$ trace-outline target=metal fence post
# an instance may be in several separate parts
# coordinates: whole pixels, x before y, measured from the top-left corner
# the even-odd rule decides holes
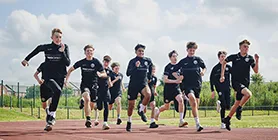
[[[31,100],[31,116],[33,116],[33,102]]]
[[[84,107],[82,110],[82,119],[84,119]]]
[[[112,118],[114,118],[114,108],[113,106],[112,113]]]
[[[20,92],[19,89],[19,81],[17,84],[17,89],[18,97],[17,106],[19,109],[19,103],[20,105],[19,101],[20,103],[20,99],[19,95],[20,97],[19,92]]]
[[[175,109],[173,109],[173,115],[175,119]]]
[[[40,116],[40,107],[38,107],[38,119],[42,118]]]
[[[36,88],[35,83],[34,85],[33,89],[34,87],[33,92],[33,105],[35,108],[35,100]]]
[[[69,107],[67,107],[67,119],[69,119]]]
[[[23,97],[21,97],[20,105],[21,103],[20,108],[21,113],[22,112],[23,104]]]
[[[1,80],[1,107],[4,107],[4,82],[5,81]]]
[[[10,111],[12,108],[12,94],[10,97]]]

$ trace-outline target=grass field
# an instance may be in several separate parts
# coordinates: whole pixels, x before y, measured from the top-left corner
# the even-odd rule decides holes
[[[278,111],[262,111],[258,110],[253,112],[255,116],[251,116],[252,112],[248,110],[243,112],[243,117],[241,121],[237,120],[234,117],[232,120],[232,126],[235,128],[278,128]],[[11,110],[7,109],[0,108],[0,121],[19,121],[40,120],[44,120],[45,116],[45,113],[43,109],[40,109],[41,117],[42,118],[38,119],[38,109],[34,109],[33,112],[34,117],[30,115],[32,110],[29,108],[23,108],[22,114],[17,107]],[[209,126],[220,127],[220,120],[219,115],[215,110],[211,110],[206,112],[206,118],[205,115],[205,111],[200,111],[200,120],[202,125],[206,127]],[[176,112],[174,118],[174,112],[171,110],[161,113],[160,120],[156,123],[164,125],[172,125],[174,126],[178,124],[178,115]],[[82,119],[82,110],[75,109],[71,109],[69,112],[69,119]],[[57,112],[57,120],[62,120],[67,119],[67,109],[58,109]],[[133,121],[134,124],[143,124],[136,112],[134,110]],[[188,121],[190,127],[195,125],[193,117],[189,117],[189,113],[187,113],[186,121]],[[124,121],[127,119],[126,110],[122,110],[122,117]],[[113,112],[110,112],[110,116],[111,123],[115,123],[115,118],[111,117]],[[102,112],[100,112],[100,120],[102,120]],[[147,114],[148,118],[150,115],[150,111],[148,111]],[[116,111],[114,111],[114,116],[116,116]],[[92,116],[94,116],[93,114],[92,112]],[[270,115],[267,114],[270,113]]]

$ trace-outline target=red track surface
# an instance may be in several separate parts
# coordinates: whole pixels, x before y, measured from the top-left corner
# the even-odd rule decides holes
[[[101,129],[101,125],[88,129],[84,128],[84,121],[63,121],[59,120],[56,124],[51,132],[44,132],[43,129],[46,122],[40,121],[18,122],[0,122],[0,140],[36,140],[40,139],[47,140],[47,139],[54,140],[86,140],[88,139],[97,140],[101,139],[106,140],[143,140],[171,140],[175,139],[202,140],[213,140],[217,139],[222,140],[228,139],[239,140],[271,140],[278,139],[278,129],[254,129],[250,128],[242,129],[234,129],[230,132],[216,128],[206,128],[201,132],[196,132],[195,128],[179,128],[171,126],[161,126],[156,129],[149,129],[147,125],[133,125],[133,131],[129,133],[125,131],[125,123],[119,126],[114,125],[110,125],[111,129],[105,131]]]

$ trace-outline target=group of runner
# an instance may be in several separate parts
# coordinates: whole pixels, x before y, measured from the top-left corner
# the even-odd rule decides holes
[[[120,64],[117,62],[112,63],[110,70],[111,57],[107,55],[103,56],[102,64],[94,55],[95,49],[93,45],[86,45],[84,48],[85,58],[78,61],[67,71],[67,67],[70,65],[69,48],[67,45],[62,43],[62,32],[59,28],[54,28],[51,35],[52,43],[38,46],[21,62],[24,67],[29,65],[28,61],[40,52],[44,52],[45,56],[45,60],[38,68],[34,75],[35,78],[41,86],[40,87],[42,105],[46,112],[46,131],[51,131],[54,124],[55,124],[56,112],[60,96],[64,85],[67,86],[71,73],[75,70],[81,68],[81,83],[80,88],[82,95],[80,102],[80,109],[84,108],[86,119],[85,125],[88,129],[92,126],[91,115],[91,111],[95,109],[95,118],[94,125],[98,125],[98,110],[103,110],[103,129],[106,130],[110,128],[108,124],[108,118],[109,110],[113,109],[113,104],[117,104],[117,125],[122,124],[121,115],[121,99],[122,93],[126,90],[123,84],[123,75],[120,71]],[[168,53],[168,57],[170,62],[165,66],[163,75],[164,87],[163,96],[164,94],[164,104],[160,108],[156,107],[155,98],[157,94],[156,88],[157,78],[155,74],[156,69],[151,59],[144,56],[146,46],[138,43],[135,47],[135,51],[136,57],[130,60],[125,74],[130,78],[128,86],[128,106],[126,131],[132,132],[132,115],[138,95],[141,95],[141,99],[137,107],[139,116],[141,117],[142,121],[147,122],[147,118],[145,114],[148,103],[151,109],[150,124],[150,128],[159,128],[156,122],[163,111],[170,109],[171,104],[173,103],[177,112],[179,112],[179,127],[185,127],[189,124],[184,120],[186,114],[187,102],[190,104],[195,122],[197,132],[204,130],[199,120],[198,111],[200,100],[200,95],[202,84],[202,79],[207,69],[203,60],[194,54],[199,46],[194,42],[188,42],[186,45],[187,56],[178,62],[178,53],[174,50]],[[219,96],[217,103],[217,111],[220,112],[221,122],[221,128],[225,128],[230,131],[230,121],[235,112],[237,119],[241,119],[242,108],[252,95],[252,92],[248,89],[250,82],[250,67],[252,67],[255,73],[258,73],[259,57],[256,53],[254,57],[248,54],[250,43],[248,40],[244,40],[239,43],[240,52],[227,57],[226,51],[219,51],[217,55],[219,59],[219,63],[213,67],[210,76],[210,82],[213,99],[215,96],[215,89]],[[236,93],[236,100],[231,110],[230,108],[230,84]],[[225,117],[225,110],[230,110],[229,116]],[[228,65],[227,62],[232,62],[232,66]],[[42,73],[40,78],[38,73]]]

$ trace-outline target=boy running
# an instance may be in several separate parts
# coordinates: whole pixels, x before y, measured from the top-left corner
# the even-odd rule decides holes
[[[113,86],[110,88],[111,100],[109,103],[109,110],[112,110],[114,102],[117,106],[117,123],[115,124],[119,125],[123,122],[122,121],[120,117],[121,111],[121,102],[122,92],[126,90],[125,89],[123,83],[123,74],[119,72],[120,68],[120,64],[116,62],[115,62],[111,64],[111,67],[113,71],[110,76],[111,80]]]
[[[84,107],[86,119],[85,126],[88,128],[92,127],[91,126],[91,116],[90,118],[91,111],[94,107],[94,103],[98,98],[97,93],[98,87],[97,83],[99,77],[107,77],[107,76],[103,68],[103,67],[98,59],[93,57],[95,48],[91,45],[86,45],[84,48],[84,52],[86,56],[87,57],[75,63],[68,71],[68,73],[66,77],[66,82],[64,83],[67,83],[70,76],[73,71],[79,68],[81,68],[81,74],[82,78],[81,79],[81,83],[80,87],[84,101]]]
[[[187,125],[188,125],[188,123],[184,121],[183,116],[184,118],[184,101],[182,92],[180,89],[179,85],[181,82],[183,78],[183,76],[181,76],[179,72],[174,71],[174,67],[176,66],[177,61],[177,57],[178,55],[176,51],[174,50],[173,50],[168,55],[171,62],[169,64],[168,63],[164,69],[164,74],[163,79],[165,84],[164,87],[164,105],[159,108],[160,109],[156,108],[156,110],[155,119],[158,120],[158,118],[161,112],[165,111],[170,109],[171,102],[174,100],[177,100],[178,104],[178,109],[180,116],[180,120],[179,127],[183,127]]]
[[[219,99],[217,102],[217,110],[218,114],[220,111],[221,123],[221,129],[225,129],[226,127],[224,123],[223,124],[223,120],[225,116],[225,112],[226,108],[228,111],[230,108],[230,82],[231,66],[229,65],[226,66],[225,72],[224,77],[225,75],[225,80],[222,84],[219,80],[221,75],[221,71],[222,65],[226,58],[227,53],[224,51],[219,51],[218,54],[219,63],[213,67],[213,68],[210,75],[210,83],[212,95],[212,98],[216,97],[215,96],[215,92],[214,87],[215,87],[219,97]]]
[[[223,123],[227,124],[226,125],[226,129],[230,131],[231,130],[230,125],[230,120],[236,111],[236,117],[238,120],[242,120],[241,119],[242,108],[250,98],[252,96],[252,92],[247,88],[249,88],[250,80],[250,67],[252,67],[254,72],[258,74],[259,66],[259,57],[256,53],[255,56],[255,61],[252,56],[248,54],[250,42],[248,40],[244,40],[239,43],[240,48],[239,46],[240,51],[238,54],[234,54],[227,57],[223,63],[222,65],[220,82],[225,82],[225,75],[226,65],[228,62],[232,62],[232,86],[236,92],[236,100],[230,111],[229,115],[227,117],[223,119]]]
[[[49,108],[49,115],[47,116],[48,122],[47,120],[48,123],[45,130],[47,131],[51,131],[52,130],[52,126],[55,124],[56,112],[64,83],[64,79],[67,73],[66,69],[70,64],[69,54],[69,50],[67,45],[61,42],[62,38],[62,32],[60,29],[56,28],[52,30],[52,37],[51,35],[52,43],[50,44],[46,44],[37,46],[25,59],[21,62],[23,66],[29,66],[28,61],[39,53],[44,51],[45,57],[45,77],[44,82],[53,92],[52,101]]]
[[[198,114],[198,109],[200,100],[199,99],[202,83],[202,77],[206,71],[206,67],[203,60],[199,57],[195,56],[195,52],[198,46],[195,42],[190,42],[186,44],[187,52],[187,57],[179,61],[179,62],[176,66],[174,71],[181,70],[181,73],[184,77],[182,81],[184,92],[185,94],[189,99],[190,106],[192,107],[192,112],[196,124],[196,128],[198,132],[202,131],[204,129],[203,128],[200,124]]]
[[[126,129],[126,131],[131,132],[131,125],[132,121],[131,119],[133,111],[135,105],[135,101],[137,98],[138,93],[140,93],[145,97],[140,105],[139,114],[141,117],[142,121],[147,122],[146,115],[145,117],[144,111],[146,107],[150,100],[151,94],[150,87],[149,89],[148,83],[148,79],[151,79],[152,63],[151,59],[146,57],[144,57],[144,52],[146,47],[144,45],[138,44],[135,48],[136,57],[130,60],[128,65],[127,72],[126,71],[127,76],[130,76],[130,79],[128,89],[128,119]]]

